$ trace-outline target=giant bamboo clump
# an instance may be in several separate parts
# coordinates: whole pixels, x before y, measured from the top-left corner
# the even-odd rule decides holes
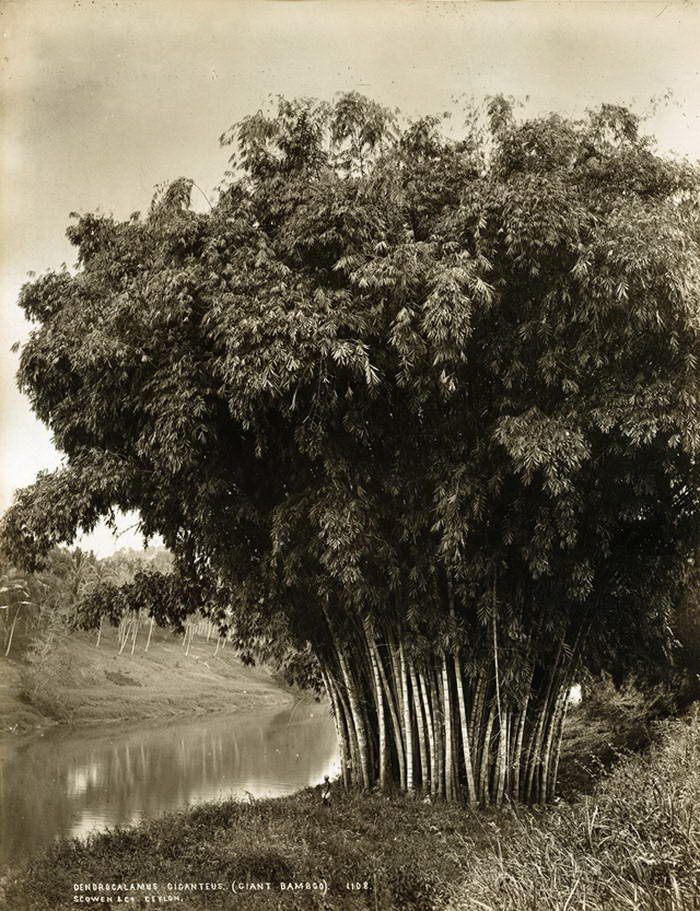
[[[575,679],[582,629],[565,631],[554,638],[540,628],[540,641],[533,638],[515,648],[499,642],[495,613],[488,624],[492,634],[476,639],[459,632],[454,612],[446,622],[453,627],[441,649],[415,631],[411,634],[396,621],[378,624],[367,616],[363,619],[340,613],[337,607],[325,609],[325,644],[316,648],[324,685],[329,696],[341,746],[341,767],[345,786],[391,788],[475,804],[501,804],[504,799],[543,803],[553,796],[567,696]]]
[[[137,510],[145,537],[159,533],[176,557],[172,575],[142,574],[117,595],[97,585],[85,616],[99,618],[109,603],[178,625],[200,607],[242,655],[276,661],[292,679],[328,692],[337,726],[347,786],[398,788],[441,799],[500,804],[506,799],[546,802],[554,791],[566,696],[578,668],[634,670],[662,658],[668,613],[682,589],[697,531],[698,420],[696,371],[699,290],[697,167],[658,156],[631,112],[606,104],[577,122],[553,115],[520,122],[504,98],[490,99],[460,137],[448,134],[436,116],[409,122],[352,92],[331,103],[286,100],[246,118],[221,138],[232,150],[231,167],[211,211],[193,212],[186,178],[158,192],[146,217],[79,216],[67,233],[79,252],[77,268],[38,277],[23,288],[20,303],[37,326],[22,351],[19,382],[65,455],[65,466],[18,493],[0,528],[2,546],[14,563],[33,569],[48,549],[117,510]]]

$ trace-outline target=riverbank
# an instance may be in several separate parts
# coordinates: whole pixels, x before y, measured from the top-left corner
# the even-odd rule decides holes
[[[194,636],[187,655],[182,646],[182,638],[167,631],[155,630],[148,651],[144,653],[145,635],[132,654],[127,646],[120,656],[116,630],[109,628],[104,631],[98,648],[95,633],[73,633],[62,637],[43,660],[0,658],[0,734],[18,733],[59,724],[81,725],[251,710],[289,706],[296,698],[265,667],[247,667],[228,649],[216,651],[216,643]]]
[[[445,908],[454,911],[562,911],[651,908],[684,911],[700,906],[700,722],[695,718],[665,723],[660,741],[646,754],[629,757],[598,782],[592,794],[543,811],[512,807],[497,813],[380,795],[345,795],[335,786],[330,807],[322,806],[317,788],[287,798],[246,803],[223,802],[143,823],[135,828],[91,837],[86,843],[65,840],[20,873],[6,879],[0,903],[14,911],[50,911],[93,903],[125,903],[136,909],[168,904],[182,911],[207,907],[263,911],[316,908],[337,911],[360,909],[411,911]]]

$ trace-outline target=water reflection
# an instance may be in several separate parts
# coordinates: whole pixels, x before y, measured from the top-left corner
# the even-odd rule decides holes
[[[114,727],[98,732],[91,729],[58,730],[29,738],[0,739],[0,864],[21,860],[49,845],[58,836],[82,836],[96,829],[129,824],[182,807],[233,796],[281,796],[321,781],[324,775],[336,772],[337,748],[334,726],[325,706],[313,704],[275,712],[209,718],[158,724],[153,723]]]

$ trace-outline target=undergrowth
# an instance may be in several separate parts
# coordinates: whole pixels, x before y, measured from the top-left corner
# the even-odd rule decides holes
[[[697,717],[688,723],[679,721],[663,723],[659,742],[648,754],[628,757],[600,780],[593,795],[540,814],[515,811],[507,825],[493,824],[489,850],[474,852],[473,862],[450,907],[457,909],[489,911],[641,911],[691,911],[700,905],[700,724]]]
[[[674,694],[662,685],[641,689],[632,677],[616,687],[609,675],[604,674],[587,681],[584,698],[579,704],[570,706],[565,726],[558,780],[558,794],[570,799],[579,793],[591,793],[602,776],[620,761],[649,747],[664,729],[657,722],[678,714]]]

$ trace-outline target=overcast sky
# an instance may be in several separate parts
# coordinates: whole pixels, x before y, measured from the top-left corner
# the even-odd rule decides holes
[[[700,159],[700,7],[699,3],[629,2],[425,2],[366,0],[81,0],[5,0],[0,7],[2,87],[0,354],[0,512],[10,504],[14,489],[31,483],[38,470],[61,464],[47,430],[37,422],[13,383],[18,359],[8,348],[30,331],[15,300],[27,273],[73,263],[74,255],[64,236],[70,211],[100,210],[123,217],[148,207],[155,183],[189,175],[208,193],[218,182],[227,159],[216,138],[237,119],[260,108],[270,93],[331,97],[335,92],[355,89],[412,114],[450,110],[452,97],[465,92],[478,98],[495,91],[529,98],[525,111],[576,113],[603,100],[630,104],[641,112],[652,112],[651,98],[672,91],[672,101],[652,116],[650,127],[664,149]],[[119,547],[140,545],[133,530],[115,542],[105,528],[81,542],[104,555]]]

